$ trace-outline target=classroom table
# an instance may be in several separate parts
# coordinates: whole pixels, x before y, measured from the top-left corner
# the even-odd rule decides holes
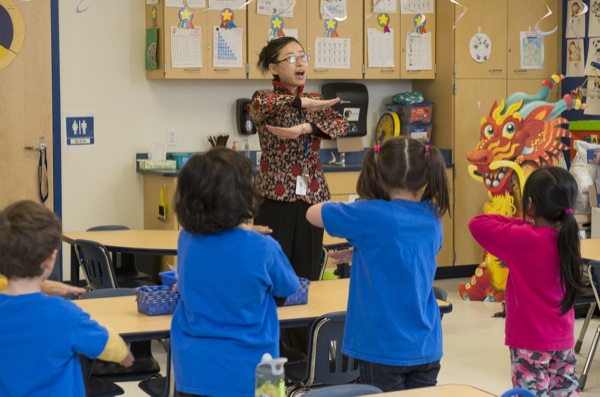
[[[117,332],[127,341],[168,338],[170,333],[172,315],[148,316],[138,312],[134,296],[117,297],[77,300],[72,301],[90,314],[93,319]],[[341,311],[346,311],[349,288],[349,279],[313,281],[309,288],[308,303],[303,305],[285,306],[277,308],[281,328],[306,325],[319,316],[332,312]],[[448,313],[452,311],[452,304],[448,302],[437,300],[441,313]],[[167,353],[167,385],[170,385],[170,349]]]
[[[585,239],[581,240],[581,257],[587,260],[591,260],[600,261],[600,238],[591,238],[589,239]]]
[[[111,252],[148,254],[153,255],[177,255],[177,243],[179,231],[175,230],[154,230],[145,229],[141,230],[121,230],[99,231],[73,232],[63,232],[63,241],[71,245],[70,276],[71,285],[79,285],[79,266],[73,244],[78,239],[90,240],[95,241],[103,245]]]
[[[434,387],[430,387],[398,391],[367,395],[361,397],[373,396],[388,397],[495,397],[495,395],[469,385],[452,384],[448,385],[439,385]]]

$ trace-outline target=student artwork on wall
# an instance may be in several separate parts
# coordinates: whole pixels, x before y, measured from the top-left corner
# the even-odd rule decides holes
[[[294,10],[295,0],[257,0],[256,5],[257,15],[274,15],[288,18],[292,18],[294,14]]]
[[[350,69],[351,39],[347,38],[317,37],[315,40],[315,68]]]
[[[206,6],[206,0],[188,0],[186,1],[187,7],[194,8],[205,8]],[[184,0],[164,0],[166,1],[165,5],[168,7],[184,7]]]
[[[600,38],[590,38],[589,40],[588,53],[586,57],[586,66],[584,72],[585,76],[589,76],[593,74],[593,68],[591,63],[594,62],[600,63]]]
[[[568,0],[568,10],[569,14],[567,20],[568,22],[566,32],[566,38],[581,38],[585,36],[586,24],[585,14],[581,12],[588,7],[580,0]]]
[[[401,0],[401,14],[434,13],[434,0]]]
[[[370,28],[367,30],[368,38],[368,67],[394,67],[394,36],[393,29],[389,29],[386,33],[375,28]]]
[[[588,78],[587,82],[586,99],[586,106],[584,110],[584,114],[589,115],[600,115],[600,80],[597,76],[593,75]]]
[[[0,0],[0,70],[6,67],[15,59],[23,44],[25,33],[25,26],[24,21],[19,10],[11,0]]]
[[[372,8],[373,13],[396,13],[398,12],[397,7],[397,0],[372,0],[373,2],[373,10]]]
[[[470,54],[473,60],[479,63],[483,63],[487,61],[490,57],[492,52],[492,43],[488,35],[481,32],[479,27],[479,32],[472,36],[469,44]]]
[[[428,70],[432,70],[432,40],[430,32],[420,34],[415,32],[408,32],[406,38],[406,69],[409,71]]]
[[[209,4],[208,5],[208,9],[213,10],[221,10],[227,8],[235,10],[242,8],[246,4],[246,0],[208,0]]]
[[[326,20],[333,19],[339,21],[344,21],[347,17],[347,5],[346,0],[320,0],[320,8],[321,18]]]
[[[566,47],[567,48],[567,52],[566,56],[567,60],[566,67],[566,77],[584,77],[584,67],[585,63],[584,54],[584,39],[568,39]]]
[[[234,68],[242,68],[243,50],[243,29],[239,28],[230,29],[226,29],[219,26],[214,26],[213,31],[213,67]]]
[[[543,69],[544,65],[544,40],[543,36],[534,32],[520,32],[521,49],[520,64],[520,69]]]
[[[146,43],[145,66],[145,70],[158,70],[157,59],[157,54],[158,32],[158,28],[150,28],[146,30]]]
[[[171,48],[172,68],[200,68],[203,66],[201,49],[202,45],[201,28],[200,26],[189,29],[172,26],[171,29]]]
[[[600,0],[591,0],[588,15],[589,13],[588,26],[588,37],[600,37]]]

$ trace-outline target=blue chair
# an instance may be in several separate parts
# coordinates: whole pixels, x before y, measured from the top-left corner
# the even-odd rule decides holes
[[[374,386],[366,384],[345,384],[347,385],[328,386],[312,390],[303,395],[303,397],[351,397],[382,393],[382,390]]]
[[[595,300],[595,304],[591,305],[588,314],[590,318],[593,313],[593,307],[600,306],[600,261],[590,261],[588,264],[588,273]],[[589,372],[600,337],[600,325],[596,331],[589,350],[580,379],[579,385],[581,390],[583,390],[585,386]],[[583,326],[587,328],[588,318],[586,316],[586,321]]]
[[[314,385],[340,385],[355,382],[359,376],[358,363],[352,358],[342,353],[346,311],[325,314],[314,320],[310,327],[306,361],[285,364],[285,376],[293,386],[290,397],[307,391]]]

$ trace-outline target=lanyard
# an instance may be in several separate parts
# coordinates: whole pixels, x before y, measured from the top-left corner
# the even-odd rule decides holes
[[[41,144],[39,148],[38,178],[39,186],[39,196],[42,203],[45,203],[48,198],[49,187],[48,176],[48,168],[46,148],[46,144]],[[45,194],[44,191],[44,183],[45,185]]]

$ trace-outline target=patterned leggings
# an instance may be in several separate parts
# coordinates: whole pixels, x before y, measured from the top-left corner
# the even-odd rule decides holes
[[[512,380],[513,386],[528,390],[540,397],[575,397],[579,396],[579,381],[575,371],[576,358],[572,349],[560,351],[537,351],[510,347]]]

